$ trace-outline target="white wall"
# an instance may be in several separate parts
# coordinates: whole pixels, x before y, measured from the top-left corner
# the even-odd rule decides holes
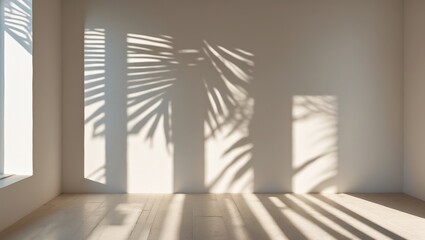
[[[319,192],[396,192],[402,190],[402,79],[403,75],[402,0],[334,0],[236,1],[148,1],[78,0],[63,2],[63,87],[62,186],[64,192]]]
[[[35,0],[33,6],[33,15],[34,41],[33,46],[34,68],[33,91],[33,117],[34,121],[33,126],[33,160],[34,167],[33,172],[33,176],[24,180],[4,188],[0,189],[0,217],[0,230],[6,227],[29,213],[56,196],[60,193],[60,130],[60,105],[61,101],[60,96],[61,63],[60,52],[60,0]]]
[[[404,181],[404,191],[409,194],[425,200],[425,176],[422,171],[425,169],[425,149],[423,146],[425,139],[425,110],[424,106],[425,100],[425,96],[424,92],[425,86],[425,30],[424,26],[425,16],[425,2],[420,0],[405,0],[405,21],[404,25],[405,29],[405,61],[404,65],[405,79],[405,101],[404,105],[405,109],[404,115],[405,137]]]

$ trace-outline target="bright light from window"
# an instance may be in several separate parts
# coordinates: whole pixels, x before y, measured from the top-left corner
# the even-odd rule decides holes
[[[0,63],[2,66],[1,78],[2,88],[2,102],[1,109],[3,117],[3,137],[2,141],[3,148],[0,173],[24,175],[32,175],[32,170],[33,138],[32,121],[33,117],[32,104],[33,97],[32,92],[32,81],[33,77],[32,64],[32,0],[1,0],[2,17],[1,34],[1,59]]]

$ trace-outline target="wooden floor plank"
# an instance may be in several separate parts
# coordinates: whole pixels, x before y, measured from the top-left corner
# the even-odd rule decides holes
[[[231,195],[232,194],[218,194],[217,196],[220,209],[222,217],[226,227],[228,235],[229,235],[230,239],[241,240],[251,240],[246,224],[243,219]]]
[[[54,199],[0,233],[0,239],[11,240],[41,240],[58,239],[62,240],[107,239],[156,240],[160,239],[215,240],[300,239],[425,239],[425,202],[413,198],[402,194],[364,194],[360,195],[338,194],[323,195],[313,194],[298,195],[294,194],[197,194],[123,194],[119,195],[103,194],[64,194]]]
[[[143,210],[143,203],[139,204],[124,202],[122,203],[118,203],[112,207],[108,213],[96,227],[87,239],[91,240],[124,240],[128,239],[136,224]]]
[[[185,239],[193,239],[193,234],[192,225],[193,215],[192,200],[189,195],[179,194],[173,195],[167,195],[161,205],[159,209],[151,232],[148,239],[151,240],[162,240]]]
[[[162,200],[163,200],[163,196],[161,195],[151,195],[150,200],[147,205],[147,207],[143,210],[149,212],[148,216],[147,216],[146,220],[142,220],[138,222],[138,223],[133,230],[129,239],[140,240],[147,240],[149,236],[160,205]]]
[[[195,216],[194,220],[193,235],[193,239],[197,240],[210,239],[221,240],[225,240],[229,239],[223,217],[219,216],[205,217],[207,216]]]
[[[255,212],[253,211],[252,207],[249,206],[249,204],[246,199],[246,196],[249,196],[249,194],[233,194],[232,197],[238,208],[239,212],[240,212],[243,219],[247,226],[250,236],[254,239],[270,239],[270,235],[269,234],[264,228],[261,223],[262,219],[259,219]]]

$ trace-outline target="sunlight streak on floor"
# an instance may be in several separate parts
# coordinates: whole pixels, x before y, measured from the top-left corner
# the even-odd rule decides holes
[[[172,197],[170,205],[167,207],[167,211],[166,216],[164,222],[164,227],[160,235],[159,240],[168,240],[179,239],[180,235],[180,226],[182,221],[183,213],[183,209],[185,201],[185,195],[177,194]]]
[[[242,195],[247,205],[262,227],[267,234],[270,238],[271,239],[288,239],[288,238],[285,234],[279,227],[265,208],[261,203],[257,196],[253,195]]]

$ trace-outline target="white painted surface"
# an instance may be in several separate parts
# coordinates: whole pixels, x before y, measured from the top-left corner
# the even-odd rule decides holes
[[[404,106],[405,110],[404,112],[405,140],[404,144],[405,148],[404,169],[404,191],[407,193],[425,200],[425,176],[422,171],[425,169],[425,149],[423,145],[425,138],[425,125],[423,124],[425,119],[425,111],[424,107],[425,99],[425,29],[423,26],[425,19],[425,2],[418,0],[405,0],[405,61],[404,67],[405,79],[405,90],[404,94],[405,98]]]
[[[186,1],[180,2],[124,1],[65,1],[64,6],[63,145],[63,192],[250,192],[323,191],[327,189],[345,192],[396,192],[402,190],[402,1],[394,0],[358,1],[314,0],[257,2],[253,1]],[[292,109],[294,96],[331,96],[338,100],[337,129],[331,130],[337,133],[337,154],[332,157],[332,181],[325,181],[330,176],[307,174],[304,179],[312,178],[318,183],[292,188],[303,181],[294,180],[294,158]],[[91,66],[105,73],[95,85],[84,85],[84,31],[104,28],[105,34],[105,65]],[[103,175],[99,181],[88,178],[89,172],[100,168]],[[322,149],[307,148],[305,156],[314,155]],[[97,110],[99,114],[85,124],[84,120]],[[100,92],[105,93],[93,101],[86,100]],[[233,97],[232,104],[222,101],[227,97]],[[214,136],[208,134],[219,125]],[[86,63],[93,57],[86,53]],[[98,132],[92,131],[96,125]]]
[[[4,188],[0,189],[0,197],[1,201],[0,208],[0,229],[2,229],[28,214],[40,206],[60,193],[60,101],[61,103],[60,94],[61,65],[60,50],[60,1],[54,0],[34,0],[33,11],[34,43],[33,51],[34,63],[33,94],[33,159],[34,166],[33,171],[33,176]]]
[[[4,126],[4,152],[2,153],[4,161],[4,169],[0,169],[5,173],[23,175],[32,175],[33,171],[33,68],[32,55],[33,49],[32,42],[32,16],[31,1],[19,0],[2,0],[2,8],[4,12],[3,19],[4,23],[1,28],[1,34],[3,34],[3,46],[4,50],[3,54],[4,80],[4,95],[3,99],[4,103]]]

